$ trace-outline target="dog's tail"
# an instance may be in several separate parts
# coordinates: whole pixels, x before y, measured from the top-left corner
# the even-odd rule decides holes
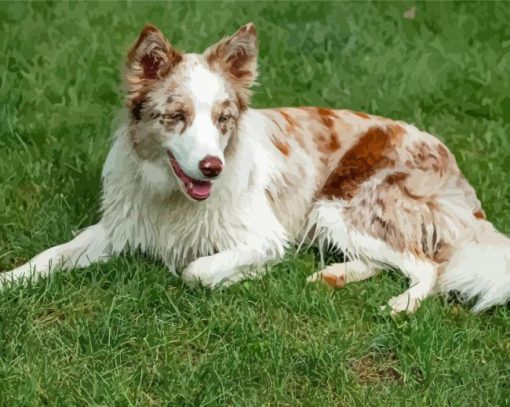
[[[475,241],[462,244],[455,252],[445,267],[444,273],[440,278],[440,287],[442,292],[458,291],[466,301],[476,297],[478,301],[472,310],[477,313],[494,305],[507,303],[510,299],[510,239],[495,229],[492,224],[484,220],[480,220],[476,223],[481,227]]]

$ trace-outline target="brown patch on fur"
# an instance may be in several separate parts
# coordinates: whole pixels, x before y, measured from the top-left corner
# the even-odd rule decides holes
[[[401,172],[397,172],[387,176],[385,180],[389,185],[393,185],[399,183],[404,180],[408,177],[408,174],[406,174]]]
[[[338,134],[336,129],[335,122],[338,118],[333,110],[322,108],[302,107],[298,109],[305,111],[308,114],[312,116],[312,118],[322,124],[322,128],[314,132],[314,135],[317,147],[320,153],[328,155],[336,151],[341,147]]]
[[[286,130],[287,133],[291,133],[298,125],[295,119],[290,115],[288,113],[281,109],[275,109],[283,118],[286,122],[287,123]],[[277,125],[281,130],[281,128],[278,123]]]
[[[321,277],[322,280],[327,283],[330,287],[335,288],[343,288],[345,285],[345,276],[337,276],[330,274],[322,274]]]
[[[335,126],[335,121],[336,115],[332,110],[319,108],[318,113],[320,117],[322,122],[327,128],[329,132],[329,141],[325,144],[321,145],[323,152],[330,153],[335,151],[339,149],[340,147],[339,137],[336,131]]]
[[[181,62],[182,58],[182,54],[173,48],[158,28],[152,25],[147,25],[141,32],[137,41],[128,53],[125,78],[128,92],[127,106],[131,109],[135,108],[139,111],[147,93],[155,82],[166,77],[175,66]]]
[[[452,246],[442,241],[438,241],[440,242],[437,242],[436,246],[431,256],[429,256],[433,261],[439,264],[446,262],[451,258],[452,252]]]
[[[233,35],[222,40],[208,48],[204,53],[207,63],[212,69],[216,70],[225,75],[232,85],[238,98],[238,101],[241,111],[245,111],[248,106],[251,95],[250,89],[257,77],[257,54],[258,54],[256,30],[254,24],[250,23],[241,28]]]
[[[329,109],[321,108],[317,108],[317,112],[319,115],[324,125],[329,128],[333,127],[335,121],[331,118],[335,118],[336,116],[333,110]]]
[[[275,126],[277,127],[281,134],[284,134],[284,131],[279,122],[273,118],[270,118],[270,119]]]
[[[444,146],[440,144],[433,144],[425,142],[421,142],[409,147],[406,150],[412,155],[412,160],[406,160],[405,165],[411,169],[419,169],[424,171],[428,171],[432,170],[442,174],[450,167],[450,160],[448,152]]]
[[[385,127],[375,127],[368,130],[358,141],[341,159],[337,167],[328,177],[320,193],[321,196],[333,198],[333,197],[350,200],[354,196],[361,185],[379,170],[395,166],[394,149],[401,141],[405,130],[399,124],[392,124]]]
[[[340,147],[336,133],[332,132],[328,135],[319,133],[319,135],[317,138],[318,143],[317,144],[320,152],[324,154],[328,154],[337,151]]]
[[[290,152],[290,145],[286,142],[284,142],[277,140],[273,137],[272,142],[275,146],[283,155],[288,156],[289,156]]]
[[[482,208],[479,210],[473,213],[474,217],[477,219],[481,219],[485,220],[486,219],[486,215]]]
[[[359,117],[363,119],[370,119],[370,116],[362,112],[358,112],[354,111],[352,113]]]
[[[380,199],[377,199],[375,203],[381,208],[384,213],[385,208],[385,205],[383,200],[379,198]]]
[[[291,143],[290,140],[295,140],[301,148],[305,148],[305,141],[303,138],[303,129],[300,125],[298,118],[295,117],[295,109],[287,109],[282,108],[278,109],[270,109],[266,110],[270,121],[274,124],[273,134],[272,135],[273,143],[284,155],[288,155],[291,147]]]
[[[294,117],[289,112],[282,109],[275,109],[275,111],[281,115],[286,124],[284,132],[279,122],[273,119],[273,121],[284,135],[288,137],[290,136],[296,140],[300,147],[305,148],[305,142],[303,138],[303,130],[298,120]]]

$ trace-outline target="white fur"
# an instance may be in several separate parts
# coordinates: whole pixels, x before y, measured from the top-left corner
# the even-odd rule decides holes
[[[459,249],[454,254],[445,268],[445,272],[440,281],[440,287],[443,292],[458,291],[467,299],[478,297],[478,301],[472,311],[478,312],[484,310],[494,305],[506,303],[510,298],[510,239],[498,232],[489,222],[481,221],[481,227],[476,240],[466,241],[459,245]]]

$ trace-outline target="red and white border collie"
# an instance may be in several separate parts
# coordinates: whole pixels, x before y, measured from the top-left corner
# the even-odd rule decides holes
[[[425,298],[435,292],[459,291],[466,298],[478,297],[476,311],[505,302],[510,298],[510,241],[489,223],[472,187],[462,175],[452,154],[437,138],[406,123],[351,111],[311,107],[252,110],[249,106],[250,90],[257,77],[257,42],[254,24],[248,24],[231,36],[216,43],[200,54],[183,53],[173,47],[155,26],[146,26],[128,55],[125,76],[128,108],[105,164],[101,220],[65,244],[48,249],[19,268],[2,274],[3,281],[46,275],[53,268],[83,267],[136,247],[163,260],[172,272],[179,272],[184,280],[212,287],[263,272],[267,264],[280,259],[288,245],[311,242],[323,249],[331,247],[344,251],[346,263],[330,265],[308,279],[324,281],[335,287],[369,278],[383,268],[397,268],[411,280],[410,288],[388,302],[393,312],[414,311]]]

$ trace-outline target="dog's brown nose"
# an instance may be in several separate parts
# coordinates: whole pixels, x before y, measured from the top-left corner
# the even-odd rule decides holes
[[[223,168],[223,164],[220,158],[215,156],[207,156],[202,160],[200,161],[199,166],[200,171],[206,176],[212,178],[218,176],[221,172]]]

